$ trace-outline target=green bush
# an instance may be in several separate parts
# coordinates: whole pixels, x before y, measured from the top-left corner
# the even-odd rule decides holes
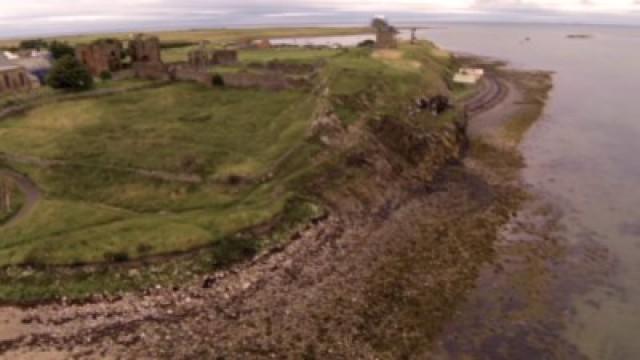
[[[214,74],[212,80],[212,85],[217,86],[223,86],[225,85],[224,80],[224,78],[219,74]]]
[[[107,81],[112,79],[112,75],[111,72],[107,71],[102,71],[104,72],[100,73],[100,79],[103,81]]]
[[[49,49],[53,58],[56,60],[58,60],[66,56],[74,56],[75,52],[74,48],[65,42],[55,41],[55,40],[49,44]]]
[[[243,260],[249,259],[257,254],[259,247],[259,242],[255,237],[244,235],[238,235],[230,237],[224,238],[214,245],[212,262],[218,267],[224,268]]]
[[[119,251],[115,252],[105,252],[104,257],[105,261],[110,262],[126,262],[130,260],[130,257],[128,253],[124,251]]]
[[[94,86],[93,79],[87,68],[72,56],[66,55],[56,62],[49,74],[47,81],[49,86],[55,89],[73,90],[77,91],[84,90],[89,90]]]
[[[361,42],[356,45],[360,48],[371,48],[375,47],[376,43],[374,40],[372,40],[368,39]]]

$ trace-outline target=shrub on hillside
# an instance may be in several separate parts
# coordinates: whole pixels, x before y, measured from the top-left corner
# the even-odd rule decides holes
[[[212,85],[215,86],[223,86],[225,85],[224,78],[219,74],[214,74],[212,78]]]
[[[100,73],[100,79],[103,81],[107,81],[112,79],[112,73],[108,71],[104,71]]]
[[[56,89],[72,90],[73,91],[90,90],[93,86],[93,79],[87,68],[72,56],[67,55],[58,60],[49,74],[47,81],[49,86]]]
[[[356,45],[360,48],[371,48],[375,47],[376,43],[374,40],[367,39],[367,40],[362,41]]]
[[[70,56],[74,56],[75,52],[74,48],[65,42],[61,42],[55,40],[49,44],[49,49],[53,58],[56,60],[58,60],[68,55]]]

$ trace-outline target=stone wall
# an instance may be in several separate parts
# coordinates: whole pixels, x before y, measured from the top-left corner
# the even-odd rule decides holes
[[[160,42],[158,37],[139,34],[134,37],[129,43],[129,54],[133,63],[162,63],[161,54]]]
[[[205,49],[201,47],[188,53],[188,62],[190,66],[197,68],[204,68],[217,65],[232,65],[238,63],[238,56],[237,51],[231,50],[216,50],[209,52]]]
[[[152,80],[163,81],[167,81],[172,79],[168,66],[162,63],[151,63],[139,62],[132,64],[132,69],[134,74],[136,78]]]
[[[238,63],[238,55],[237,51],[231,50],[216,50],[211,53],[211,60],[212,64],[217,65],[232,65]]]
[[[205,71],[202,71],[186,64],[182,65],[173,66],[171,69],[172,79],[179,81],[191,81],[199,83],[206,86],[213,86],[213,81],[214,75],[209,73]]]
[[[395,29],[391,30],[378,30],[376,36],[376,47],[382,49],[390,49],[397,48],[398,44],[396,37]]]
[[[92,74],[97,76],[105,72],[113,72],[122,69],[122,61],[123,47],[121,42],[117,40],[110,40],[105,40],[97,41],[91,44],[85,45],[78,45],[76,48],[76,58],[87,67]]]
[[[191,67],[198,68],[203,68],[207,67],[211,65],[210,59],[207,51],[203,48],[200,48],[193,50],[188,53],[188,62]]]
[[[267,63],[252,63],[248,66],[253,69],[267,70],[268,71],[275,72],[283,74],[296,75],[308,75],[313,73],[317,69],[319,65],[308,64],[302,63],[295,63],[283,62],[275,60]]]
[[[240,72],[236,73],[227,73],[221,74],[225,86],[239,88],[253,88],[274,91],[297,89],[306,87],[310,85],[308,80],[300,78],[299,79],[287,77],[276,73],[261,73]]]
[[[0,68],[0,94],[8,94],[23,91],[28,91],[32,88],[32,84],[25,69],[20,67],[5,67],[4,69]]]
[[[116,81],[119,81],[132,79],[136,77],[136,75],[134,69],[130,68],[122,70],[120,70],[112,73],[112,79]]]

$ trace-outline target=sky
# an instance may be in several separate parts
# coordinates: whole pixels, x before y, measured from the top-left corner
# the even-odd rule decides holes
[[[281,24],[324,24],[349,25],[367,21],[370,17],[382,15],[398,22],[427,23],[436,21],[495,22],[537,22],[613,24],[640,25],[640,0],[379,0],[0,0],[0,38],[33,35],[52,35],[99,31],[119,31],[153,29],[171,29]]]

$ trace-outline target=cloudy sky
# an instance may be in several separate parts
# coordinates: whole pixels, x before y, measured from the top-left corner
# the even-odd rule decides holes
[[[468,21],[500,21],[640,24],[640,0],[315,0],[0,0],[0,37],[66,33],[89,31],[206,27],[275,24],[348,24],[364,21],[374,15],[384,15],[399,22]]]

